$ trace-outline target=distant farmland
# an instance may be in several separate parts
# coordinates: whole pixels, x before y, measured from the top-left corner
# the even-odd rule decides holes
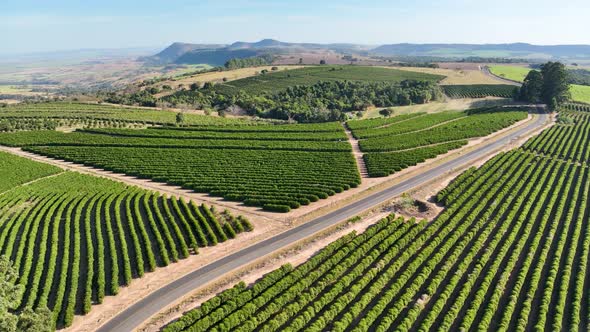
[[[279,91],[295,85],[312,85],[321,81],[338,81],[343,80],[373,82],[400,82],[406,80],[418,80],[439,81],[445,78],[444,76],[398,70],[385,68],[353,66],[319,66],[317,67],[309,67],[295,70],[271,73],[237,80],[230,83],[220,85],[216,88],[221,92],[229,94],[234,94],[241,90],[249,94],[256,94],[271,93]]]
[[[528,73],[531,69],[529,68],[513,66],[491,66],[490,70],[493,74],[510,80],[522,82],[525,78]],[[575,101],[587,103],[590,103],[590,86],[571,84],[572,99]]]

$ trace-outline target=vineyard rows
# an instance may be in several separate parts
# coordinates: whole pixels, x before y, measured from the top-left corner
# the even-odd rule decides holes
[[[15,187],[37,179],[60,173],[62,169],[46,164],[42,164],[15,156],[4,152],[0,152],[0,174],[3,174],[0,178],[0,194]]]
[[[448,207],[430,224],[407,221],[391,216],[381,221],[360,235],[350,234],[331,244],[305,263],[295,268],[287,265],[267,275],[251,287],[239,284],[206,302],[167,327],[163,331],[378,331],[401,330],[479,331],[484,330],[518,331],[531,330],[572,330],[585,329],[590,311],[586,305],[590,299],[586,272],[590,250],[590,224],[586,217],[589,212],[587,202],[590,189],[589,169],[562,160],[533,155],[519,149],[498,155],[479,168],[468,170],[437,196]]]
[[[586,112],[590,112],[590,105],[586,104],[569,103],[567,104],[566,104],[562,107],[566,110],[575,111]]]
[[[503,98],[511,98],[515,95],[515,91],[516,87],[512,85],[505,85],[502,84],[498,85],[446,85],[442,87],[446,95],[453,99],[470,98],[500,97]]]
[[[588,163],[590,160],[590,113],[574,111],[563,111],[559,113],[559,117],[571,119],[572,123],[558,123],[527,142],[524,146],[526,150],[556,157],[567,160]]]
[[[92,133],[88,131],[79,131],[71,133],[66,133],[55,131],[27,131],[14,133],[0,133],[0,144],[17,147],[28,146],[57,146],[114,147],[148,148],[153,147],[164,149],[231,149],[254,150],[276,150],[351,152],[351,145],[344,139],[327,140],[321,139],[314,141],[312,135],[307,136],[304,140],[297,140],[248,139],[240,138],[241,134],[226,138],[197,138],[193,139],[173,138],[161,138],[156,136],[146,137],[122,136],[99,133]],[[151,130],[141,131],[137,132],[155,131]],[[109,132],[115,130],[110,128]]]
[[[24,148],[29,151],[130,175],[168,183],[234,201],[239,201],[249,206],[257,206],[269,211],[286,212],[357,186],[361,181],[350,146],[341,123],[323,123],[299,125],[246,125],[171,127],[150,128],[141,130],[119,129],[89,129],[68,133],[52,131],[36,131],[12,133],[0,133],[0,144]]]
[[[407,151],[380,153],[366,153],[363,157],[368,169],[368,173],[373,177],[384,177],[409,167],[414,166],[426,160],[448,152],[448,151],[460,148],[468,143],[467,141],[453,141],[455,142],[444,143],[436,145],[418,148]]]
[[[176,112],[142,109],[136,108],[94,104],[59,102],[46,102],[44,103],[29,103],[13,105],[6,107],[0,108],[0,119],[7,119],[18,120],[26,124],[33,121],[30,119],[53,120],[66,119],[70,121],[74,119],[88,121],[92,120],[109,122],[114,121],[127,123],[158,124],[176,124]],[[185,116],[185,124],[196,125],[242,125],[256,122],[246,120],[199,115],[187,113]]]
[[[206,193],[233,201],[241,201],[250,206],[259,206],[272,211],[287,212],[302,205],[306,205],[356,186],[360,183],[360,177],[351,153],[335,152],[311,152],[258,150],[176,149],[96,147],[92,148],[71,146],[63,147],[28,147],[27,150],[52,157],[140,177],[181,186],[199,192]]]
[[[70,326],[75,314],[87,314],[94,303],[102,303],[105,296],[116,295],[121,286],[129,285],[132,279],[141,277],[146,273],[197,253],[199,247],[210,246],[236,237],[238,233],[252,230],[252,225],[242,217],[235,217],[226,212],[219,212],[213,208],[180,199],[163,197],[153,193],[107,180],[79,174],[67,172],[56,176],[42,179],[30,185],[19,187],[0,195],[0,254],[9,258],[19,272],[19,283],[26,290],[20,300],[20,308],[31,307],[47,307],[53,311],[56,326]],[[21,159],[23,168],[30,168],[25,160]]]
[[[429,128],[442,123],[466,117],[468,116],[467,112],[446,111],[446,112],[435,113],[411,118],[396,124],[389,124],[377,127],[362,129],[356,129],[353,131],[355,138],[360,139],[383,136],[396,135],[412,132]]]
[[[445,112],[429,114],[421,114],[411,117],[403,116],[399,121],[366,120],[349,121],[347,124],[355,137],[360,139],[359,144],[360,149],[365,153],[364,158],[370,176],[375,177],[387,176],[393,173],[467,144],[466,140],[472,138],[486,136],[511,125],[527,117],[527,113],[521,110],[491,108],[460,112]]]

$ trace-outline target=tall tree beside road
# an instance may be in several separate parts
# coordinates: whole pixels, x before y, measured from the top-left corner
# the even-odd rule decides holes
[[[527,76],[520,91],[520,99],[524,101],[535,103],[542,102],[548,105],[550,109],[554,110],[567,101],[571,99],[570,86],[568,79],[568,73],[565,65],[559,62],[548,62],[540,66],[541,71],[531,70]]]

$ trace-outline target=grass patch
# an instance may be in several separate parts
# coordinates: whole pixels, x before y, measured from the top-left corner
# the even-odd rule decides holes
[[[528,73],[530,72],[530,68],[514,66],[498,65],[496,66],[490,66],[490,72],[495,75],[504,78],[515,81],[523,82]]]
[[[590,86],[576,85],[572,85],[571,87],[572,99],[575,101],[586,103],[590,103]]]

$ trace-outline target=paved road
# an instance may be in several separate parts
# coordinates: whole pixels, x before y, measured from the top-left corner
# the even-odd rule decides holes
[[[125,310],[103,325],[98,331],[102,332],[113,331],[121,332],[132,331],[167,306],[175,302],[181,297],[210,282],[261,257],[288,246],[338,223],[353,217],[366,210],[383,202],[398,196],[407,191],[420,186],[435,178],[487,155],[503,147],[511,141],[544,125],[549,118],[548,114],[541,114],[532,122],[509,135],[440,165],[421,174],[351,204],[333,212],[230,255],[201,268],[187,275],[156,291]]]

